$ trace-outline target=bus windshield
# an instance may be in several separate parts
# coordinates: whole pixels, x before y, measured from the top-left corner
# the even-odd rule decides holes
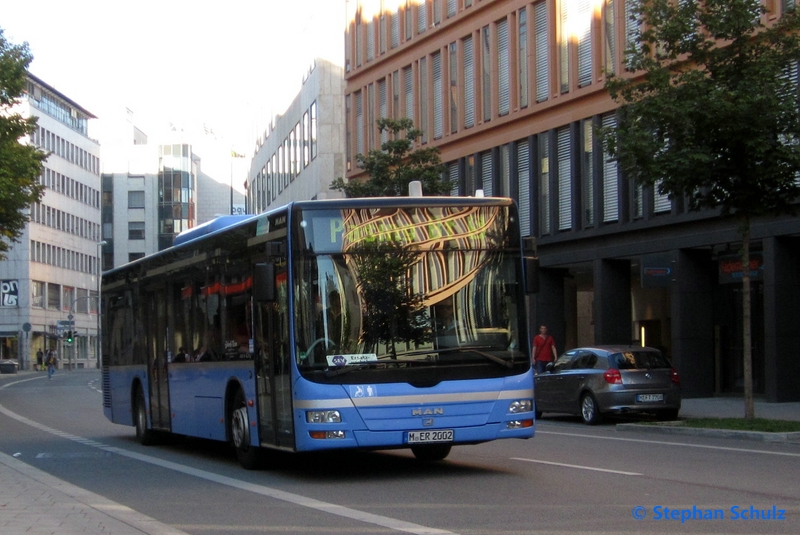
[[[418,381],[425,377],[438,380],[519,374],[531,364],[521,347],[519,333],[524,332],[523,290],[515,285],[520,279],[519,238],[513,204],[504,205],[413,207],[307,210],[297,213],[294,236],[299,258],[293,258],[295,301],[295,353],[300,373],[311,381],[332,383]]]

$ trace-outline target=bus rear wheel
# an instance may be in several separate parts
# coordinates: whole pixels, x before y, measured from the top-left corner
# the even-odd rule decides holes
[[[260,448],[250,445],[250,431],[248,413],[244,394],[240,389],[235,396],[233,404],[231,408],[230,423],[230,436],[239,462],[242,467],[248,470],[254,470],[261,468],[261,459],[262,453]]]
[[[449,454],[451,450],[451,444],[435,444],[433,445],[428,445],[412,446],[411,451],[418,460],[427,462],[430,461],[440,461],[446,458]]]

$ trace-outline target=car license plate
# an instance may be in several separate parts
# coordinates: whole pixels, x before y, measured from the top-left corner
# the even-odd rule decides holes
[[[664,402],[664,394],[640,394],[636,396],[636,401],[644,403],[651,402]]]
[[[432,430],[410,431],[408,433],[408,437],[407,442],[410,444],[445,442],[453,442],[454,433],[452,429],[441,429],[439,430]]]

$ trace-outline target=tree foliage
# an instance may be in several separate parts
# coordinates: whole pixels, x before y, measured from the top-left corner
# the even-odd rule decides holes
[[[654,186],[660,194],[686,199],[691,209],[710,208],[738,218],[742,240],[743,292],[743,343],[745,418],[754,419],[752,388],[750,304],[750,227],[752,218],[794,213],[800,192],[800,99],[798,89],[798,61],[800,57],[800,18],[792,10],[768,28],[760,22],[765,11],[759,0],[641,0],[634,10],[634,24],[639,23],[640,33],[626,53],[630,72],[621,77],[611,75],[606,86],[613,99],[621,103],[616,129],[601,133],[624,173],[639,183]]]
[[[372,150],[366,155],[356,154],[357,165],[370,177],[366,180],[346,180],[340,176],[331,183],[332,189],[344,192],[347,197],[404,196],[408,194],[408,185],[411,181],[420,180],[425,195],[449,195],[453,185],[451,180],[444,177],[445,166],[441,163],[438,149],[434,147],[420,148],[412,151],[415,141],[421,137],[422,131],[413,128],[413,122],[409,119],[398,119],[380,118],[376,122],[380,133],[388,133],[387,140],[381,146],[381,150]]]
[[[411,285],[408,280],[413,266],[419,261],[419,251],[399,241],[374,239],[369,239],[360,244],[354,251],[353,259],[358,271],[359,288],[363,296],[363,342],[367,348],[373,348],[379,343],[385,343],[391,355],[396,356],[396,343],[419,345],[430,338],[430,318],[426,315],[423,295],[410,293]]]
[[[13,107],[24,93],[27,82],[27,69],[32,59],[27,43],[15,45],[7,41],[0,28],[0,259],[4,259],[13,242],[18,241],[29,219],[26,211],[31,204],[40,200],[44,189],[38,181],[42,168],[42,162],[46,159],[47,155],[34,146],[20,143],[20,139],[36,130],[36,118],[25,118],[17,113],[13,113]]]
[[[614,99],[622,103],[614,135],[609,137],[610,150],[628,176],[644,184],[657,185],[659,193],[688,199],[691,208],[720,208],[723,214],[733,213],[745,218],[793,212],[800,189],[796,178],[800,168],[800,102],[796,75],[800,49],[800,19],[792,13],[783,16],[777,24],[767,29],[760,24],[761,6],[759,0],[715,0],[676,2],[669,0],[642,0],[636,13],[642,28],[635,47],[628,51],[630,69],[644,76],[610,77],[607,88]]]

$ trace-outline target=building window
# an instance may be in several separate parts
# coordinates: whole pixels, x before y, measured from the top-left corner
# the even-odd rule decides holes
[[[562,127],[557,132],[558,180],[558,231],[568,230],[572,228],[572,188],[571,179],[572,175],[571,156],[570,127]]]
[[[594,127],[592,119],[587,119],[581,122],[582,134],[582,167],[581,171],[582,181],[582,204],[583,226],[592,226],[595,224],[594,203],[594,154],[593,150],[594,138],[593,133]]]
[[[355,92],[355,105],[356,121],[355,125],[356,135],[356,154],[364,155],[364,131],[363,102],[362,91]]]
[[[550,218],[550,170],[549,166],[550,160],[550,155],[549,151],[550,147],[548,133],[543,133],[538,136],[538,158],[539,180],[539,212],[540,234],[545,235],[551,233]]]
[[[409,65],[404,70],[405,105],[405,117],[412,120],[414,116],[413,77],[412,67]]]
[[[625,60],[628,67],[630,67],[630,63],[632,59],[631,55],[629,51],[634,49],[637,53],[640,49],[640,45],[637,41],[641,30],[641,21],[637,18],[636,11],[641,0],[626,0],[625,5],[625,19],[626,23],[625,30],[626,51],[625,56]]]
[[[519,217],[523,236],[531,234],[531,202],[530,179],[530,149],[527,139],[517,142],[517,172]]]
[[[82,289],[78,288],[73,308],[76,312],[84,314],[89,314],[89,294],[87,289]]]
[[[614,0],[606,0],[603,11],[604,33],[604,47],[605,63],[604,67],[607,73],[616,74],[616,46],[615,15],[615,4]]]
[[[536,101],[541,102],[547,100],[549,95],[549,60],[548,49],[549,45],[548,38],[548,21],[547,4],[544,0],[534,5],[534,22],[535,28],[534,43],[535,49],[534,53],[535,59],[536,87]]]
[[[139,259],[144,257],[146,253],[140,252],[142,253],[129,253],[128,256],[128,261],[131,262]]]
[[[517,72],[519,88],[519,104],[520,108],[527,108],[529,101],[528,60],[527,46],[527,13],[525,8],[521,8],[518,13],[518,42],[517,65]]]
[[[426,0],[416,0],[417,26],[417,33],[420,34],[425,32],[427,27],[427,11]]]
[[[389,116],[388,112],[387,89],[387,82],[386,78],[383,78],[378,81],[378,112],[380,118],[388,118]],[[381,146],[388,141],[388,130],[384,130],[380,132],[380,144]]]
[[[654,202],[653,209],[654,213],[666,213],[671,211],[671,201],[668,194],[663,194],[659,193],[658,189],[661,183],[660,179],[659,181],[654,184]]]
[[[65,311],[72,311],[76,300],[76,288],[68,286],[63,286],[63,292],[62,309]]]
[[[448,165],[448,177],[451,182],[451,196],[459,196],[459,190],[458,161],[452,162]]]
[[[443,135],[443,97],[442,74],[442,68],[441,53],[437,51],[432,57],[433,83],[433,131],[434,139],[441,139]]]
[[[481,175],[481,188],[483,189],[485,197],[490,197],[494,195],[493,182],[493,166],[492,151],[491,150],[480,153]]]
[[[570,85],[570,60],[569,47],[572,36],[570,35],[571,27],[576,17],[574,12],[576,3],[576,0],[568,2],[561,2],[559,41],[559,71],[560,89],[561,93],[565,93],[569,91]]]
[[[498,114],[501,116],[508,115],[510,106],[510,78],[509,35],[507,18],[498,21],[496,26],[497,38],[497,57],[498,79]]]
[[[447,16],[448,18],[453,17],[456,15],[457,9],[457,0],[447,0]]]
[[[491,108],[492,94],[491,90],[492,80],[491,72],[490,37],[490,27],[487,25],[482,28],[481,33],[481,59],[482,81],[482,115],[483,121],[491,121]]]
[[[473,41],[471,36],[462,39],[462,45],[464,57],[464,118],[464,124],[465,128],[472,128],[475,124],[475,81]]]
[[[303,162],[303,167],[309,166],[310,158],[310,120],[308,111],[303,113],[302,122],[302,140]]]
[[[427,143],[428,139],[428,130],[429,126],[428,121],[428,101],[429,97],[428,92],[428,81],[427,60],[426,56],[419,59],[419,98],[420,108],[419,129],[421,132],[420,143]]]
[[[45,302],[44,300],[45,284],[44,282],[32,280],[31,283],[31,306],[37,308],[44,308]],[[37,242],[37,250],[39,244]]]
[[[457,50],[457,44],[454,42],[449,45],[449,92],[450,132],[455,134],[458,130],[458,73]]]
[[[576,4],[577,18],[576,22],[577,44],[578,80],[578,87],[584,87],[590,85],[592,81],[593,64],[592,59],[592,27],[593,11],[589,0],[583,0]]]
[[[47,283],[47,308],[53,310],[59,310],[61,303],[61,288],[59,284]],[[48,258],[50,255],[50,248],[48,245]],[[51,263],[49,257],[47,263]]]
[[[317,155],[317,111],[316,102],[313,102],[310,107],[311,121],[311,160],[315,159]]]
[[[145,209],[145,191],[128,191],[128,209]]]
[[[145,240],[145,222],[128,222],[128,240]]]

